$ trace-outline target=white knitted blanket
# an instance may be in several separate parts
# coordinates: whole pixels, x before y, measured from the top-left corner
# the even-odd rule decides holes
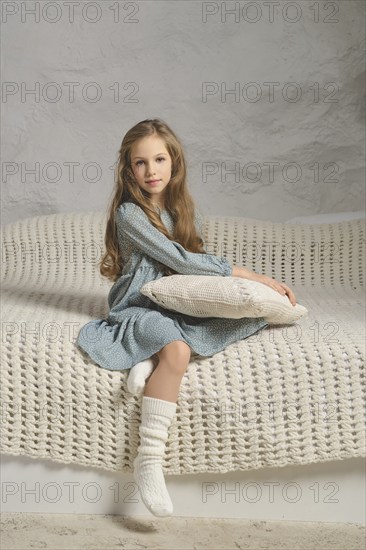
[[[170,428],[163,468],[165,474],[235,471],[365,456],[364,283],[364,220],[316,225],[292,225],[240,218],[208,217],[205,221],[205,239],[208,252],[226,256],[229,261],[286,282],[294,291],[298,302],[309,309],[309,314],[294,325],[269,327],[209,358],[194,356],[182,381],[176,416]],[[101,212],[43,215],[8,225],[2,229],[2,281],[1,445],[3,453],[129,472],[138,447],[141,399],[128,393],[125,385],[129,370],[109,371],[96,366],[74,344],[81,326],[91,319],[105,318],[108,312],[107,296],[111,283],[101,278],[95,264],[101,258],[106,219]]]

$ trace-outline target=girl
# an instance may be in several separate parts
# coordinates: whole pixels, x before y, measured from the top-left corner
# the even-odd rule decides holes
[[[296,304],[294,294],[285,284],[238,266],[231,266],[225,258],[206,253],[202,238],[202,219],[196,209],[186,183],[186,164],[181,143],[166,123],[159,119],[141,121],[125,134],[119,153],[116,187],[110,208],[105,237],[106,252],[99,265],[101,274],[114,282],[108,296],[109,313],[107,319],[92,320],[81,328],[76,343],[101,367],[113,370],[130,369],[127,385],[130,392],[137,394],[144,390],[141,410],[140,441],[133,474],[144,503],[151,513],[157,516],[171,515],[174,509],[163,477],[162,466],[169,427],[175,415],[180,384],[193,352],[203,356],[211,356],[235,341],[246,338],[269,324],[262,318],[223,319],[217,318],[198,318],[163,309],[139,292],[146,282],[174,273],[241,277],[259,281],[288,296],[292,304]]]

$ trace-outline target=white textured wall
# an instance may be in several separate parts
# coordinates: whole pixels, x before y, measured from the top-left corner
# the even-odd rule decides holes
[[[63,2],[7,2],[2,4],[2,190],[2,223],[40,214],[105,209],[113,186],[113,167],[123,135],[132,126],[144,118],[162,117],[182,139],[187,156],[190,188],[201,210],[209,215],[245,216],[282,221],[294,216],[327,212],[352,211],[364,209],[364,30],[365,4],[359,1],[297,2],[239,2],[161,1],[120,2],[111,1],[87,2],[81,0],[68,6]],[[102,97],[93,102],[96,89],[88,83],[96,82]],[[74,101],[69,98],[70,82],[76,83]],[[225,89],[237,89],[238,95],[220,96]],[[34,90],[39,85],[39,94],[24,94],[24,89]],[[203,94],[204,83],[210,83],[211,94]],[[237,173],[225,173],[225,161],[228,169],[236,167]],[[76,162],[73,178],[68,166]],[[294,82],[300,97],[293,102],[295,87]],[[275,83],[273,97],[268,83]],[[224,14],[236,6],[236,14]],[[269,167],[274,162],[273,177]],[[54,100],[57,89],[61,96]]]

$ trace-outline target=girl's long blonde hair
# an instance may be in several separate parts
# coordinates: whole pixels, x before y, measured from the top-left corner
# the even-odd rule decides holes
[[[98,265],[102,276],[114,282],[118,279],[122,272],[124,263],[118,243],[116,223],[116,210],[123,202],[132,202],[141,207],[148,217],[153,226],[170,239],[180,243],[188,252],[205,253],[204,244],[195,227],[195,206],[186,183],[187,170],[182,146],[178,138],[165,122],[160,119],[147,119],[138,123],[125,134],[120,148],[116,175],[115,188],[109,211],[104,242],[105,242],[106,251]],[[172,161],[171,178],[166,188],[165,199],[165,207],[171,215],[174,223],[174,228],[172,236],[162,222],[159,214],[155,209],[149,198],[149,194],[140,188],[135,179],[131,165],[131,148],[138,140],[153,135],[160,137],[164,142]],[[161,263],[157,262],[166,276],[177,273]]]

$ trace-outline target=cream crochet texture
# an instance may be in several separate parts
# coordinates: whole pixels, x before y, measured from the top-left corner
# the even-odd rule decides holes
[[[233,217],[206,217],[205,222],[205,239],[207,252],[225,256],[233,265],[242,265],[287,283],[294,291],[298,300],[310,313],[295,324],[269,327],[246,339],[238,341],[211,357],[193,356],[181,384],[176,416],[170,428],[163,465],[163,473],[172,474],[245,470],[365,456],[364,283],[364,220],[314,225],[293,225]],[[97,366],[74,345],[78,331],[88,320],[108,316],[107,295],[112,282],[102,279],[96,267],[104,247],[105,216],[100,212],[43,215],[4,226],[2,233],[2,355],[1,370],[2,452],[131,473],[139,442],[141,399],[130,394],[125,386],[129,371],[108,371]]]

